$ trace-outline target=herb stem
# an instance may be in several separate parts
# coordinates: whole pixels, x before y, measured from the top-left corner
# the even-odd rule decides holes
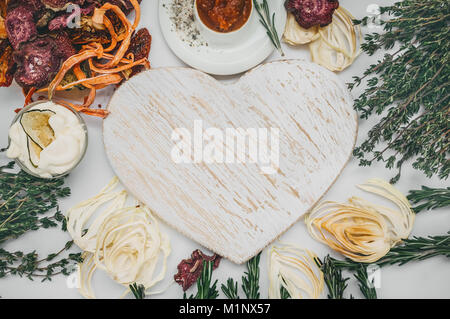
[[[270,11],[267,0],[263,0],[262,4],[257,0],[253,0],[254,6],[260,18],[260,21],[266,30],[267,34],[275,48],[278,50],[279,54],[283,57],[285,56],[284,52],[282,49],[280,39],[276,28],[275,21],[275,13],[273,13],[271,17]]]

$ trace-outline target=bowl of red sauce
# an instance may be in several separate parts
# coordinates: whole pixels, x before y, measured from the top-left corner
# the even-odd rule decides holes
[[[247,28],[251,19],[253,12],[253,5],[252,0],[195,0],[194,4],[196,17],[198,23],[204,31],[204,33],[208,36],[209,40],[230,42],[239,40]]]

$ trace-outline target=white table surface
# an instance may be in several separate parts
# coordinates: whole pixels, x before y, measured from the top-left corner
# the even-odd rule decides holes
[[[439,256],[431,259],[402,266],[387,266],[381,269],[381,286],[378,292],[379,298],[450,298],[450,260]],[[89,133],[89,146],[86,157],[79,167],[67,178],[66,185],[72,189],[72,196],[61,201],[61,207],[63,212],[75,204],[96,194],[114,175],[105,155],[102,139],[102,124],[100,119],[85,117],[88,125]],[[69,284],[66,277],[58,276],[50,282],[31,281],[25,278],[9,277],[0,280],[0,296],[4,298],[81,298],[76,288]],[[343,201],[354,194],[363,194],[354,187],[369,178],[374,177],[389,179],[395,173],[378,164],[368,168],[358,167],[358,160],[352,160],[336,183],[326,195],[325,199]],[[159,26],[157,12],[158,0],[143,0],[141,26],[149,29],[153,37],[150,60],[153,67],[176,66],[184,65],[168,48],[162,36]],[[4,248],[11,250],[37,251],[43,255],[60,249],[70,236],[56,228],[29,233],[16,240],[6,244]],[[171,237],[172,253],[169,257],[166,279],[154,289],[164,288],[172,282],[177,266],[181,259],[189,257],[192,251],[202,247],[166,226],[162,224],[162,229]],[[19,87],[14,83],[11,88],[0,88],[0,146],[4,147],[7,143],[8,127],[15,114],[13,110],[23,104],[23,97]],[[418,214],[412,235],[421,236],[445,234],[450,228],[450,216],[448,208]],[[313,240],[308,234],[303,222],[299,222],[282,236],[281,240],[296,243],[315,252],[321,257],[333,252],[325,246]],[[430,179],[410,168],[405,168],[397,187],[405,193],[411,189],[417,189],[422,185],[440,187],[447,186],[448,182]],[[107,298],[117,298],[123,293],[123,287],[115,283],[103,271],[98,271],[93,282],[98,297]],[[348,9],[355,17],[363,17],[369,4],[387,5],[394,2],[387,0],[378,1],[370,0],[341,0],[341,5]],[[230,275],[239,280],[246,268],[244,265],[238,266],[224,259],[213,275],[222,284]],[[343,81],[350,82],[353,75],[361,75],[370,63],[375,63],[377,58],[362,55],[350,68],[339,74]],[[267,249],[261,257],[261,295],[266,299],[268,286],[267,269]],[[165,292],[152,298],[182,298],[182,288],[177,285],[171,285]],[[288,58],[310,58],[307,48],[290,48],[284,47]],[[376,123],[372,120],[360,122],[359,143],[369,130]],[[351,293],[358,298],[362,297],[353,277],[347,290],[347,295]],[[95,104],[100,103],[106,105],[110,93],[107,89]],[[233,81],[237,77],[229,77],[219,79],[225,81]],[[269,60],[280,59],[276,51]],[[325,288],[323,297],[327,297]],[[354,91],[355,96],[361,91]]]

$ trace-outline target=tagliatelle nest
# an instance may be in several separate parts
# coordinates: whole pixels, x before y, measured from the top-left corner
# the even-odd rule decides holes
[[[295,17],[292,13],[288,13],[288,15],[285,30],[283,36],[283,41],[291,45],[297,45],[306,44],[317,39],[320,35],[318,31],[319,27],[318,26],[312,27],[308,29],[305,29],[298,24]]]
[[[392,209],[384,206],[373,204],[359,197],[352,197],[344,204],[328,201],[319,205],[310,213],[306,215],[305,220],[308,230],[312,237],[322,242],[351,259],[358,262],[372,263],[377,261],[388,253],[390,249],[403,239],[408,238],[414,223],[415,215],[406,197],[391,185],[381,179],[371,179],[359,187],[366,191],[383,197],[391,201],[398,206],[398,209]]]
[[[280,243],[272,246],[269,252],[269,298],[274,299],[281,299],[281,294],[280,290],[283,286],[287,291],[292,299],[302,299],[306,297],[313,299],[319,298],[324,288],[324,278],[323,274],[315,261],[316,255],[310,251],[299,247],[293,244],[284,243]]]
[[[283,41],[291,45],[296,45],[309,44],[312,61],[323,66],[332,71],[337,72],[342,71],[353,63],[360,53],[360,45],[362,41],[362,34],[360,26],[353,24],[353,16],[346,10],[340,6],[333,14],[332,23],[324,27],[316,26],[306,29],[299,25],[292,13],[288,13],[287,21],[283,37]]]
[[[360,44],[362,40],[362,33],[359,25],[355,26],[352,21],[354,18],[348,11],[341,7],[339,7],[335,12],[333,18],[333,22],[329,25],[323,28],[319,28],[318,32],[320,36],[313,42],[310,43],[310,47],[311,57],[314,62],[323,66],[332,71],[342,71],[353,63],[360,53]]]
[[[117,282],[126,286],[134,283],[141,284],[148,289],[152,287],[163,279],[166,271],[167,256],[171,253],[169,238],[160,232],[158,223],[146,206],[124,207],[127,197],[126,191],[114,192],[119,180],[115,177],[98,195],[77,205],[67,213],[67,228],[75,243],[84,250],[83,261],[79,270],[80,293],[87,298],[95,298],[91,283],[92,276],[97,268],[104,270]],[[102,205],[107,205],[103,212],[94,218],[94,215]],[[162,259],[161,271],[155,276],[155,272]],[[93,221],[86,232],[87,225],[93,218]]]

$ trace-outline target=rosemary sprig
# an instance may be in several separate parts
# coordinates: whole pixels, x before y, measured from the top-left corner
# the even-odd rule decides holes
[[[145,299],[146,296],[145,291],[146,290],[143,284],[138,285],[137,283],[134,283],[128,286],[130,290],[133,294],[136,300],[137,299]]]
[[[407,196],[408,200],[414,204],[422,203],[413,208],[416,213],[418,213],[424,210],[430,210],[450,206],[450,187],[438,189],[439,188],[433,188],[422,186],[420,190],[411,190]]]
[[[259,277],[260,271],[259,266],[261,253],[251,259],[247,263],[247,268],[248,270],[242,278],[242,288],[248,300],[249,299],[259,299],[260,297]]]
[[[450,2],[439,0],[405,0],[380,9],[382,14],[389,14],[390,20],[382,22],[384,33],[375,33],[367,35],[361,49],[370,55],[382,49],[398,48],[396,52],[385,54],[383,59],[372,65],[359,77],[354,77],[354,82],[348,85],[352,89],[366,79],[368,87],[355,102],[354,106],[362,118],[366,119],[372,116],[381,116],[381,120],[370,130],[365,141],[353,151],[355,156],[360,159],[360,165],[365,166],[371,165],[375,161],[382,161],[388,169],[395,168],[399,171],[390,181],[395,182],[400,178],[402,166],[406,161],[411,160],[413,168],[421,171],[428,177],[436,175],[445,180],[450,174],[450,162],[449,158],[450,148],[450,80],[450,43],[448,39],[450,32]],[[367,24],[367,17],[354,24]],[[387,144],[380,147],[380,143]]]
[[[447,235],[439,236],[431,236],[427,238],[419,237],[404,240],[403,245],[391,248],[389,253],[374,264],[380,267],[396,264],[401,265],[414,261],[422,260],[437,256],[445,256],[450,258],[450,231]],[[327,286],[330,292],[339,291],[334,287],[342,286],[346,286],[345,279],[340,278],[337,273],[344,269],[351,271],[356,272],[355,277],[358,281],[359,287],[365,298],[370,299],[376,299],[377,295],[376,290],[373,286],[373,282],[369,282],[367,272],[368,264],[357,263],[349,259],[343,260],[338,260],[327,256],[330,266],[336,274],[332,275],[333,274],[322,266]],[[328,283],[329,277],[334,278],[333,285]]]
[[[260,270],[259,266],[261,253],[258,254],[258,255],[249,260],[246,264],[248,271],[244,273],[244,276],[242,276],[242,284],[241,286],[245,294],[247,299],[259,299],[260,295],[259,278]],[[238,283],[233,280],[232,278],[228,278],[226,285],[222,284],[221,289],[222,291],[228,299],[239,299],[238,292]]]
[[[344,292],[348,285],[347,282],[350,278],[344,278],[342,274],[342,270],[335,265],[335,260],[328,255],[325,257],[323,262],[318,258],[315,259],[316,263],[322,271],[324,275],[324,280],[326,285],[328,289],[328,299],[344,299]]]
[[[379,266],[390,265],[396,264],[401,265],[414,261],[424,260],[436,256],[444,256],[450,259],[450,230],[447,235],[439,236],[430,236],[426,238],[422,237],[414,237],[411,239],[407,239],[403,240],[404,244],[400,246],[393,247],[386,256],[385,256],[375,263]]]
[[[69,196],[70,189],[62,186],[65,182],[61,179],[53,180],[43,180],[31,176],[22,171],[16,172],[14,162],[0,167],[0,245],[17,238],[28,232],[44,228],[55,227],[59,225],[65,230],[65,219],[58,207],[58,199]],[[62,254],[68,251],[74,243],[69,240],[59,252],[50,254],[42,259],[35,251],[27,253],[20,251],[10,252],[0,247],[0,278],[11,275],[25,276],[30,279],[39,278],[43,281],[50,280],[54,276],[60,274],[69,275],[72,271],[75,264],[81,261],[81,254],[69,254],[63,258]],[[50,211],[54,213],[49,215]]]
[[[404,239],[402,245],[391,248],[388,254],[376,262],[375,264],[381,267],[388,265],[395,265],[393,264],[402,265],[414,261],[424,260],[436,256],[442,256],[450,258],[450,230],[446,235],[423,237],[414,237],[410,239]],[[350,270],[354,271],[358,270],[359,264],[349,259],[341,260],[332,259],[333,263],[337,268]]]
[[[221,289],[225,296],[229,299],[239,299],[238,292],[238,283],[233,280],[235,279],[229,278],[228,277],[227,283],[226,285],[222,284],[221,287]]]
[[[213,267],[213,262],[209,261],[209,262],[203,261],[203,268],[202,273],[197,282],[197,288],[198,290],[196,295],[191,295],[188,299],[217,299],[219,294],[217,290],[217,279],[211,286]],[[184,299],[186,299],[186,293],[184,293]]]
[[[260,23],[264,26],[271,41],[280,54],[281,56],[285,56],[281,46],[280,39],[277,32],[275,24],[275,13],[271,16],[267,0],[265,0],[261,3],[257,0],[253,0],[254,6],[260,18]]]
[[[283,286],[281,286],[280,291],[281,299],[290,299],[291,297],[289,293],[285,287]]]
[[[377,299],[377,294],[376,290],[374,286],[374,281],[370,282],[368,277],[367,270],[367,265],[365,264],[359,264],[357,271],[358,272],[354,275],[358,282],[358,286],[359,286],[361,292],[366,299]]]

